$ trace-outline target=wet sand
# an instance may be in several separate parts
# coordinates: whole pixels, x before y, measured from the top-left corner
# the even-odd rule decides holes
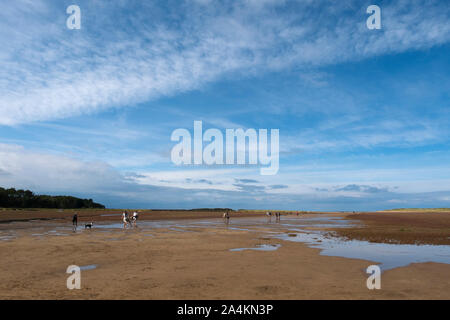
[[[384,243],[423,244],[446,245],[450,245],[450,211],[434,212],[401,211],[397,212],[380,212],[353,214],[349,214],[345,216],[348,219],[356,219],[364,224],[364,228],[350,228],[337,230],[338,234],[350,238],[348,239],[366,240],[371,242]]]
[[[79,210],[73,209],[60,210],[56,209],[20,209],[16,210],[4,209],[0,213],[0,228],[2,223],[40,221],[57,222],[71,222],[74,213],[78,213],[79,223],[95,221],[96,222],[103,221],[121,221],[121,215],[124,210],[108,209],[83,209]],[[177,210],[138,210],[140,220],[174,220],[195,219],[220,218],[224,211],[199,211]],[[263,216],[262,212],[230,212],[231,218],[238,217],[244,217]],[[131,213],[136,210],[127,210]]]
[[[191,232],[177,231],[162,227],[150,230],[141,228],[125,230],[96,228],[67,236],[48,235],[36,236],[36,228],[48,224],[67,225],[65,220],[0,223],[1,230],[15,228],[20,236],[9,241],[0,241],[0,299],[450,299],[450,265],[438,263],[421,263],[385,271],[382,275],[382,290],[368,290],[366,286],[367,275],[364,270],[374,262],[320,255],[320,250],[298,243],[267,237],[267,231],[250,231],[227,228],[212,228],[207,225],[203,228],[184,229]],[[81,290],[70,290],[66,289],[67,267],[72,264],[83,266],[96,265],[94,269],[82,270]],[[234,248],[252,248],[261,245],[281,245],[276,251],[229,251]],[[92,219],[92,213],[84,212],[86,220]],[[105,216],[105,221],[118,221]],[[209,214],[217,219],[218,212]],[[193,214],[188,212],[184,218]]]

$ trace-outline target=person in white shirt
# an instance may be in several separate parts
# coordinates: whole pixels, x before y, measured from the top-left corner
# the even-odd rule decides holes
[[[128,226],[126,225],[130,225],[131,227],[131,223],[130,220],[128,216],[128,212],[124,211],[126,212],[123,212],[122,217],[123,215],[123,222],[124,226],[123,224],[124,229]]]
[[[134,225],[136,228],[137,220],[139,215],[138,212],[135,211],[133,214],[132,219]]]

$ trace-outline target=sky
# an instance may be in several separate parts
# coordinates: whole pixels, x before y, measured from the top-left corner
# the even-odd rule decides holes
[[[69,195],[91,198],[111,208],[188,208],[221,207],[284,210],[375,210],[410,207],[450,207],[450,3],[446,1],[415,1],[238,0],[232,1],[195,0],[142,1],[134,0],[102,1],[0,0],[0,186],[28,189],[40,194]],[[260,175],[260,165],[174,165],[170,153],[176,143],[170,140],[173,131],[181,127],[193,132],[194,121],[202,121],[204,129],[279,129],[280,164],[277,175]],[[68,29],[66,8],[74,3],[81,9],[81,30]],[[367,29],[368,5],[381,7],[381,29]]]

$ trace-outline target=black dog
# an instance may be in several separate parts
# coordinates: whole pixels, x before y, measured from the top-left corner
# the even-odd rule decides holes
[[[93,225],[93,222],[90,223],[86,224],[85,225],[85,229],[89,229],[87,228],[92,229]]]

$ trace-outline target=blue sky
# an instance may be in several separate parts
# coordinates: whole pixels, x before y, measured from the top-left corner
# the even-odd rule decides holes
[[[69,194],[92,198],[110,207],[175,208],[216,207],[327,210],[371,210],[401,207],[450,207],[450,76],[450,4],[446,1],[285,1],[281,0],[195,1],[63,1],[0,1],[0,186],[32,189],[36,193]],[[175,166],[171,161],[171,133],[178,128],[192,129],[194,120],[202,120],[206,129],[269,128],[280,129],[280,169],[276,176],[261,176],[256,166]],[[368,30],[366,8],[372,4],[380,5],[382,13],[382,30]],[[80,5],[82,30],[68,30],[66,8],[72,4]]]

